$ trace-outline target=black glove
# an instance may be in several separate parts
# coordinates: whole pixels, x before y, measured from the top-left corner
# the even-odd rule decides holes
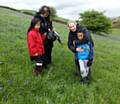
[[[92,66],[92,61],[90,59],[87,63],[88,68],[89,67]]]

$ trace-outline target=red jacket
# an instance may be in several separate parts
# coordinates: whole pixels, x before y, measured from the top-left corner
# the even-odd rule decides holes
[[[43,35],[40,34],[39,29],[32,29],[29,33],[28,31],[27,39],[28,47],[30,56],[35,56],[36,53],[38,53],[38,55],[43,55],[45,52],[44,47],[44,43],[46,36],[45,34]]]

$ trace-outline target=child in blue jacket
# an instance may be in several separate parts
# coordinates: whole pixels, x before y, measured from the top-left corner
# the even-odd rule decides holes
[[[93,50],[94,48],[94,41],[93,40],[90,32],[87,28],[73,22],[69,22],[68,25],[69,32],[68,41],[68,48],[75,54],[77,52],[76,49],[73,44],[73,41],[77,39],[77,31],[79,30],[84,31],[85,39],[83,40],[86,40],[90,42],[90,57],[88,62],[88,66],[91,66],[93,62],[94,54]],[[78,76],[80,75],[79,64],[78,60],[75,58],[76,70],[76,71],[75,75]],[[89,71],[89,78],[90,76],[90,69]]]
[[[84,30],[77,30],[77,39],[73,41],[74,46],[75,46],[76,51],[75,56],[77,61],[78,60],[80,68],[81,82],[84,83],[89,83],[90,79],[89,78],[90,74],[89,76],[90,72],[90,66],[91,66],[89,62],[89,61],[91,58],[92,57],[93,59],[93,56],[90,55],[93,55],[93,48],[90,47],[92,47],[92,43],[87,40],[85,36],[87,35],[84,34]]]

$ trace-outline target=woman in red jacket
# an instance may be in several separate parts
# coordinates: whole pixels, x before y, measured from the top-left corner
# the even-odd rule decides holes
[[[40,26],[40,20],[35,18],[35,20],[34,18],[31,22],[31,24],[28,30],[27,37],[28,48],[31,60],[32,62],[33,60],[36,61],[35,69],[33,70],[33,74],[38,75],[42,72],[43,61],[44,59],[43,60],[45,52],[44,47],[44,41],[46,37],[45,33],[44,35],[41,35],[39,30]]]

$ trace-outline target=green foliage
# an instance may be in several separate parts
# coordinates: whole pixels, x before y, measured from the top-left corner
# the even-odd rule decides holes
[[[54,7],[50,7],[51,14],[51,18],[53,18],[57,17],[57,12],[55,8]]]
[[[103,12],[100,12],[93,10],[89,11],[85,11],[85,12],[80,14],[80,19],[81,19],[80,23],[85,26],[94,33],[107,33],[111,32],[110,29],[111,31],[112,23],[110,18],[109,20],[109,18],[105,16]]]
[[[56,42],[54,43],[53,54],[53,61],[52,65],[50,65],[48,69],[44,69],[43,74],[40,76],[36,77],[32,75],[32,72],[34,65],[29,58],[26,40],[27,38],[26,32],[32,18],[31,16],[16,12],[11,10],[5,9],[0,8],[0,61],[4,61],[4,64],[0,65],[0,104],[119,104],[120,88],[120,66],[119,62],[120,58],[120,36],[119,34],[120,30],[114,30],[111,37],[105,37],[94,35],[93,36],[95,43],[95,59],[94,64],[92,68],[92,82],[89,86],[85,85],[81,85],[79,82],[79,78],[74,76],[75,68],[73,57],[73,54],[69,51],[67,47],[68,31],[66,25],[61,24],[57,23],[54,23],[56,29],[61,35],[63,43],[63,46],[61,46]]]

